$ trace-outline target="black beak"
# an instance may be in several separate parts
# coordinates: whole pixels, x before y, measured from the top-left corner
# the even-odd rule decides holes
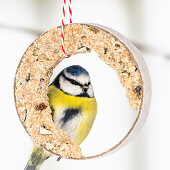
[[[88,86],[84,85],[83,88],[84,92],[86,93],[88,89]]]

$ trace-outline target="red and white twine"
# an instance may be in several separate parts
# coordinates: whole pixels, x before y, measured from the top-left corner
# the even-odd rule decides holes
[[[64,0],[63,5],[63,9],[62,10],[63,14],[62,23],[61,35],[62,39],[62,46],[63,56],[64,54],[65,58],[69,58],[71,56],[66,55],[66,53],[64,47],[64,27],[65,23],[64,23],[66,15],[66,6],[67,8],[66,3],[67,0]],[[71,25],[72,21],[72,13],[71,4],[71,0],[68,0],[68,4],[69,16],[69,22]]]

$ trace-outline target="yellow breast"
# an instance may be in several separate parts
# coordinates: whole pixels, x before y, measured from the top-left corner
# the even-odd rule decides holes
[[[79,123],[77,128],[74,133],[75,133],[73,140],[78,145],[82,143],[82,142],[87,136],[88,135],[93,124],[93,122],[96,116],[97,110],[97,104],[95,98],[79,97],[73,96],[66,94],[60,90],[55,87],[56,86],[51,85],[48,90],[49,103],[51,107],[55,110],[53,117],[56,117],[58,114],[60,109],[63,108],[74,108],[72,109],[80,108],[82,111],[82,115]]]

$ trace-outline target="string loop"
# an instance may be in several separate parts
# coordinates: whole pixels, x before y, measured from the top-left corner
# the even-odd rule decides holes
[[[65,58],[69,58],[71,56],[66,55],[66,53],[64,47],[64,29],[66,14],[66,9],[67,5],[66,7],[67,3],[66,5],[67,0],[64,0],[63,2],[63,6],[62,13],[63,11],[62,24],[61,34],[62,40],[62,48],[63,56],[64,54]],[[71,0],[68,0],[68,4],[69,18],[69,22],[71,25],[72,21],[72,13],[71,4]]]

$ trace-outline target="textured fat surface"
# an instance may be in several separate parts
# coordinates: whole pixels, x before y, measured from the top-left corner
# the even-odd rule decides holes
[[[15,79],[15,98],[16,106],[19,117],[27,132],[35,142],[49,151],[65,158],[81,158],[82,155],[80,147],[74,144],[72,140],[67,137],[65,132],[57,128],[57,127],[52,120],[51,113],[52,112],[49,106],[47,94],[48,90],[48,87],[53,70],[58,63],[64,59],[64,57],[61,48],[61,26],[50,30],[38,38],[26,51],[18,67]],[[109,33],[99,28],[92,26],[81,24],[74,24],[65,26],[65,46],[66,54],[69,55],[80,53],[89,52],[93,49],[97,52],[98,56],[108,64],[111,68],[115,69],[119,77],[121,83],[127,91],[127,95],[131,107],[135,110],[140,110],[142,99],[142,80],[138,66],[129,50],[115,37]]]

